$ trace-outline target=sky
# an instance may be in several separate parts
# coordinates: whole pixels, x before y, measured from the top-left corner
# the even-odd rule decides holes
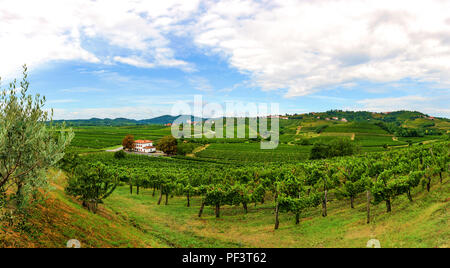
[[[450,1],[396,0],[359,1],[348,0],[137,0],[0,0],[0,74],[3,89],[14,78],[21,78],[21,66],[27,63],[32,92],[47,96],[47,108],[54,108],[54,119],[118,118],[146,119],[170,113],[173,105],[179,101],[192,102],[195,95],[202,95],[204,102],[279,103],[281,113],[294,113],[317,112],[335,109],[382,112],[398,110],[417,110],[431,115],[450,118]]]

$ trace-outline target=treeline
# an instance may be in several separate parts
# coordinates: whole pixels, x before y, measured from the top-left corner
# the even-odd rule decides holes
[[[420,128],[408,128],[402,127],[400,123],[398,122],[387,123],[381,122],[377,122],[374,124],[378,126],[381,128],[391,134],[393,134],[398,137],[423,137],[426,135],[441,135],[445,134],[445,132],[441,130],[433,128],[429,128],[434,125],[432,122],[429,126],[423,126]]]

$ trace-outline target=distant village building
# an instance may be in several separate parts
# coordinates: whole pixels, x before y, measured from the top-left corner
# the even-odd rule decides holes
[[[156,152],[156,148],[153,145],[153,141],[149,140],[136,140],[134,143],[134,151],[138,152],[147,153],[151,153]]]
[[[330,121],[330,118],[325,118],[326,121]]]
[[[172,124],[171,123],[167,123],[167,124],[164,125],[166,126],[172,126]]]
[[[349,121],[345,118],[342,118],[341,121],[343,122],[347,122]]]
[[[333,120],[338,120],[340,118],[336,117],[332,117]]]

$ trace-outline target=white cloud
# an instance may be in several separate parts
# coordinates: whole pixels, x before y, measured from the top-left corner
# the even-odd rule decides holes
[[[188,79],[191,84],[196,90],[206,92],[210,92],[214,90],[214,88],[211,84],[207,78],[198,76],[192,76],[189,78]]]
[[[151,68],[155,67],[155,64],[147,62],[144,60],[140,58],[136,57],[123,57],[117,56],[113,58],[115,59],[114,60],[121,63],[132,65],[138,67],[147,68]]]
[[[354,87],[355,81],[390,82],[395,83],[404,78],[435,83],[442,88],[450,87],[450,1],[392,0],[320,0],[312,1],[290,0],[177,0],[154,1],[134,0],[45,0],[37,1],[15,0],[1,0],[0,11],[0,74],[8,77],[24,63],[34,67],[55,60],[77,60],[96,63],[113,64],[121,63],[143,68],[170,67],[190,71],[196,70],[194,65],[181,59],[170,40],[172,36],[182,36],[185,43],[191,38],[206,53],[215,53],[226,59],[230,66],[250,76],[251,82],[248,86],[255,86],[267,90],[283,89],[288,97],[310,94],[332,86]]]
[[[329,0],[307,1],[283,0],[222,0],[218,1],[208,1],[206,13],[200,18],[195,31],[195,43],[227,58],[230,65],[252,76],[253,82],[264,90],[287,89],[287,96],[299,96],[309,94],[325,87],[360,80],[366,80],[374,82],[389,82],[408,78],[450,85],[450,28],[449,19],[450,1],[409,1],[397,0],[363,1],[349,0],[343,1]]]
[[[193,68],[185,62],[176,58],[174,51],[170,47],[170,41],[165,35],[180,22],[190,17],[197,9],[199,1],[167,0],[163,1],[105,0],[90,1],[86,0],[45,0],[37,1],[15,0],[2,0],[0,6],[0,74],[6,78],[16,74],[22,64],[26,63],[32,68],[54,60],[77,60],[96,63],[101,62],[108,63],[109,57],[115,57],[121,62],[141,67],[153,67],[157,66],[181,68],[189,71]],[[96,47],[94,51],[88,51],[83,45],[85,40],[102,41],[102,47]],[[115,51],[137,55],[141,60],[122,55],[114,55]]]
[[[112,118],[110,119],[118,118],[141,119],[146,119],[151,118],[165,114],[169,112],[166,110],[161,110],[149,108],[148,106],[125,106],[127,107],[103,108],[90,108],[70,110],[66,109],[59,109],[57,108],[53,109],[54,113],[53,119],[56,120],[64,119],[67,120],[80,119],[101,118]]]

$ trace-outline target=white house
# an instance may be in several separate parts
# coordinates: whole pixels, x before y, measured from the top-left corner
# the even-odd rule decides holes
[[[156,152],[156,148],[153,145],[153,141],[149,140],[136,140],[134,143],[134,151],[139,152],[147,153],[151,153]]]

